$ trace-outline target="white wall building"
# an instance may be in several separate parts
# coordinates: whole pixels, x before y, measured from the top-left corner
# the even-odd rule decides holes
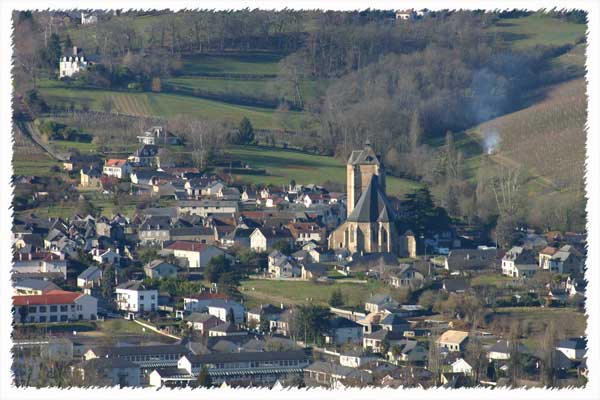
[[[158,291],[155,289],[147,289],[141,281],[128,281],[116,287],[117,305],[119,310],[138,313],[154,311],[158,309]]]
[[[23,319],[28,322],[61,322],[81,320],[95,320],[97,317],[97,299],[89,295],[78,292],[71,292],[60,290],[52,290],[40,295],[33,295],[17,296],[13,297],[13,305],[15,308],[15,319],[17,323],[21,323]]]

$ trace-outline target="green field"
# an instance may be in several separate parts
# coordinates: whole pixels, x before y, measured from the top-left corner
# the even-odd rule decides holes
[[[254,184],[271,184],[279,186],[288,184],[292,179],[301,184],[322,184],[327,181],[340,183],[346,185],[346,171],[345,164],[332,157],[321,156],[297,151],[261,146],[232,146],[226,152],[236,159],[240,160],[254,168],[263,169],[267,171],[266,175],[234,175],[237,179]],[[391,195],[403,195],[421,186],[416,182],[388,176],[387,181],[387,193]]]
[[[182,62],[182,75],[220,75],[224,74],[261,75],[276,75],[278,72],[278,62],[284,57],[280,54],[261,52],[249,52],[247,53],[234,53],[214,55],[208,54],[196,55],[184,58]]]
[[[333,291],[339,288],[346,299],[345,307],[364,307],[365,300],[373,293],[388,293],[390,289],[381,282],[355,283],[345,283],[337,280],[334,284],[315,283],[308,281],[286,281],[264,280],[250,280],[242,282],[241,291],[246,301],[246,307],[262,303],[270,303],[276,305],[290,305],[312,303],[326,306]]]
[[[551,17],[542,13],[535,13],[526,17],[501,19],[490,31],[505,35],[506,39],[511,42],[511,46],[518,48],[525,48],[537,45],[561,45],[574,43],[583,36],[585,36],[586,28],[586,24],[578,24]]]
[[[80,89],[67,87],[47,86],[42,83],[39,89],[48,104],[53,105],[60,104],[67,107],[72,101],[78,109],[84,105],[93,110],[102,110],[102,100],[107,97],[113,100],[115,112],[138,116],[153,116],[169,118],[179,115],[186,115],[204,119],[227,121],[237,125],[244,116],[250,120],[255,128],[262,129],[279,129],[283,128],[280,116],[284,116],[291,129],[298,129],[306,118],[305,114],[298,112],[277,112],[272,109],[233,105],[222,102],[181,95],[162,93],[119,92],[113,91],[89,89]]]
[[[37,155],[31,157],[19,156],[15,156],[12,163],[13,169],[13,175],[34,176],[55,176],[57,173],[51,172],[51,167],[56,166],[62,170],[62,165],[60,162],[56,161],[45,155]]]

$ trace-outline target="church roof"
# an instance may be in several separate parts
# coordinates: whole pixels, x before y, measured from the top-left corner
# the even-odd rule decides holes
[[[352,165],[361,164],[377,164],[377,165],[381,164],[379,157],[375,153],[373,149],[369,143],[367,143],[364,148],[365,149],[359,150],[355,150],[352,152],[348,161],[348,164]]]
[[[394,213],[385,194],[380,189],[377,175],[373,175],[367,187],[360,197],[356,205],[347,219],[348,221],[355,222],[390,222]]]

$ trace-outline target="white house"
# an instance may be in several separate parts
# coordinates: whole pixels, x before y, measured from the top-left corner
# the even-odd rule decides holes
[[[13,296],[13,302],[16,322],[19,323],[24,320],[28,322],[61,322],[81,320],[95,320],[97,317],[97,299],[89,295],[79,292],[72,292],[60,290],[51,290],[39,295],[35,295]]]
[[[558,351],[562,352],[565,356],[571,360],[577,361],[585,359],[586,354],[586,350],[587,342],[586,338],[582,337],[578,337],[561,341],[556,348]]]
[[[88,62],[83,55],[78,54],[78,50],[76,46],[73,49],[73,54],[69,56],[64,56],[60,58],[59,65],[59,78],[70,77],[83,71],[85,71],[88,67]]]
[[[165,261],[160,259],[157,259],[150,262],[144,266],[144,271],[146,275],[150,278],[155,279],[159,279],[173,277],[177,277],[177,268],[176,266]]]
[[[51,252],[34,252],[32,253],[19,253],[14,256],[11,272],[17,273],[40,274],[59,274],[66,279],[67,275],[67,263],[64,254],[58,254]]]
[[[514,246],[505,254],[502,260],[502,274],[508,276],[516,278],[531,277],[539,268],[538,261],[531,251],[518,246]]]
[[[141,313],[149,311],[155,311],[158,307],[158,291],[155,289],[148,289],[143,285],[142,281],[128,281],[117,286],[116,290],[117,300],[117,305],[119,310],[137,313]]]
[[[119,265],[120,261],[120,255],[118,249],[115,251],[110,248],[106,250],[95,248],[90,251],[90,253],[92,256],[93,260],[101,264],[108,264]]]
[[[82,288],[87,287],[98,285],[100,283],[102,276],[102,270],[96,266],[91,266],[78,275],[77,280],[77,286]]]
[[[166,249],[164,250],[171,251],[176,258],[184,260],[185,264],[190,268],[205,268],[213,257],[217,257],[222,255],[226,255],[225,251],[215,246],[196,242],[177,241],[164,248]]]
[[[329,344],[334,344],[339,345],[347,343],[361,343],[363,339],[363,327],[355,322],[343,317],[334,317],[328,321],[328,328],[325,334],[325,342]]]
[[[94,24],[98,22],[98,17],[95,15],[91,13],[87,13],[81,12],[81,24],[84,25]]]
[[[105,163],[103,167],[103,173],[108,176],[112,176],[117,178],[122,179],[127,176],[131,173],[131,166],[127,160],[123,159],[108,159]]]
[[[256,228],[250,236],[250,245],[251,249],[257,252],[264,252],[271,248],[276,243],[283,240],[291,244],[292,242],[292,237],[289,230],[272,227],[273,228]]]
[[[340,360],[339,358],[340,365],[353,368],[358,368],[369,362],[377,360],[379,357],[374,354],[361,351],[350,350],[340,354]]]
[[[207,305],[208,313],[214,316],[223,321],[228,321],[228,317],[232,312],[234,318],[233,322],[237,324],[243,323],[244,319],[245,311],[245,307],[241,304],[231,300],[215,299],[210,301]]]
[[[453,330],[448,330],[443,333],[436,341],[436,342],[440,348],[444,348],[452,352],[458,352],[464,350],[465,345],[469,335],[469,332]]]
[[[473,374],[473,370],[471,365],[463,359],[461,357],[451,364],[453,374],[454,373],[461,373],[469,376]]]

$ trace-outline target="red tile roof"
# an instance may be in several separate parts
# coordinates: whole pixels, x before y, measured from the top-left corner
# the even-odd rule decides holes
[[[122,159],[108,159],[106,162],[106,166],[117,167],[121,167],[125,165],[127,161],[128,160]]]
[[[60,290],[51,290],[41,295],[13,296],[13,303],[15,306],[32,305],[42,305],[65,304],[73,304],[76,299],[84,294],[80,292],[71,292]]]
[[[539,252],[542,254],[548,255],[552,255],[556,253],[558,250],[555,248],[550,246],[546,246],[542,251]]]
[[[200,252],[204,250],[204,249],[209,246],[206,244],[194,242],[182,241],[175,241],[175,242],[165,248],[172,250],[195,251]]]

